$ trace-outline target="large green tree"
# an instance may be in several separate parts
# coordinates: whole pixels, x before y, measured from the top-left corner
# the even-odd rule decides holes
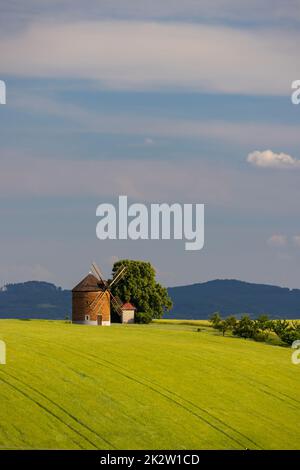
[[[150,262],[130,260],[121,260],[113,264],[112,274],[114,275],[121,266],[126,266],[126,273],[124,277],[112,287],[112,293],[124,302],[132,302],[139,312],[144,312],[148,314],[151,314],[152,318],[161,318],[165,310],[168,311],[172,308],[172,302],[166,289],[156,281],[156,273]]]

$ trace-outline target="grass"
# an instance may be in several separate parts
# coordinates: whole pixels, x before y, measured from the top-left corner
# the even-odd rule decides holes
[[[174,325],[185,325],[201,327],[212,327],[211,321],[207,320],[185,320],[173,319],[169,319],[163,320],[165,319],[160,319],[158,320],[153,320],[153,323],[161,324]]]
[[[300,366],[291,365],[291,349],[230,337],[223,337],[207,326],[199,333],[194,323],[160,322],[149,325],[115,325],[111,327],[93,327],[48,321],[1,320],[0,325],[0,338],[7,344],[7,365],[0,365],[0,444],[1,448],[71,449],[300,449]]]

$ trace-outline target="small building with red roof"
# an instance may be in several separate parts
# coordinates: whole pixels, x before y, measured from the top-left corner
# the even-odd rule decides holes
[[[135,314],[136,308],[129,302],[125,303],[124,303],[121,308],[122,313],[122,317],[121,319],[122,323],[134,323],[135,319]]]

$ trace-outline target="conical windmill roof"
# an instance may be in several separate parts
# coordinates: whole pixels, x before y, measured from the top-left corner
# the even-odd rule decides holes
[[[98,279],[91,273],[89,273],[83,280],[72,289],[72,291],[81,292],[93,292],[102,291],[104,287],[107,287],[105,282],[106,281],[102,282]]]

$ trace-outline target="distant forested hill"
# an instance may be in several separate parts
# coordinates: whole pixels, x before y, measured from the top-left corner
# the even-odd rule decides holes
[[[191,285],[169,288],[168,291],[174,303],[173,310],[164,317],[169,318],[204,319],[210,316],[213,312],[218,311],[225,316],[231,314],[239,315],[246,313],[256,316],[263,313],[267,313],[274,318],[300,318],[300,289],[292,290],[274,286],[250,283],[234,280],[215,280],[207,282]],[[71,291],[62,289],[50,283],[35,281],[7,285],[5,289],[0,290],[0,318],[30,318],[63,319],[71,315]]]
[[[0,318],[34,318],[57,319],[61,319],[71,314],[71,292],[68,290],[63,290],[59,287],[47,282],[29,281],[29,282],[14,284],[8,284],[5,288],[0,291]]]
[[[223,316],[233,314],[238,315],[246,313],[256,316],[263,313],[266,313],[273,317],[288,318],[300,318],[300,289],[294,289],[292,290],[275,286],[249,283],[236,280],[214,280],[208,282],[185,286],[169,288],[168,291],[174,305],[171,313],[166,314],[166,318],[179,318],[202,319],[206,318],[214,312],[219,311]]]

